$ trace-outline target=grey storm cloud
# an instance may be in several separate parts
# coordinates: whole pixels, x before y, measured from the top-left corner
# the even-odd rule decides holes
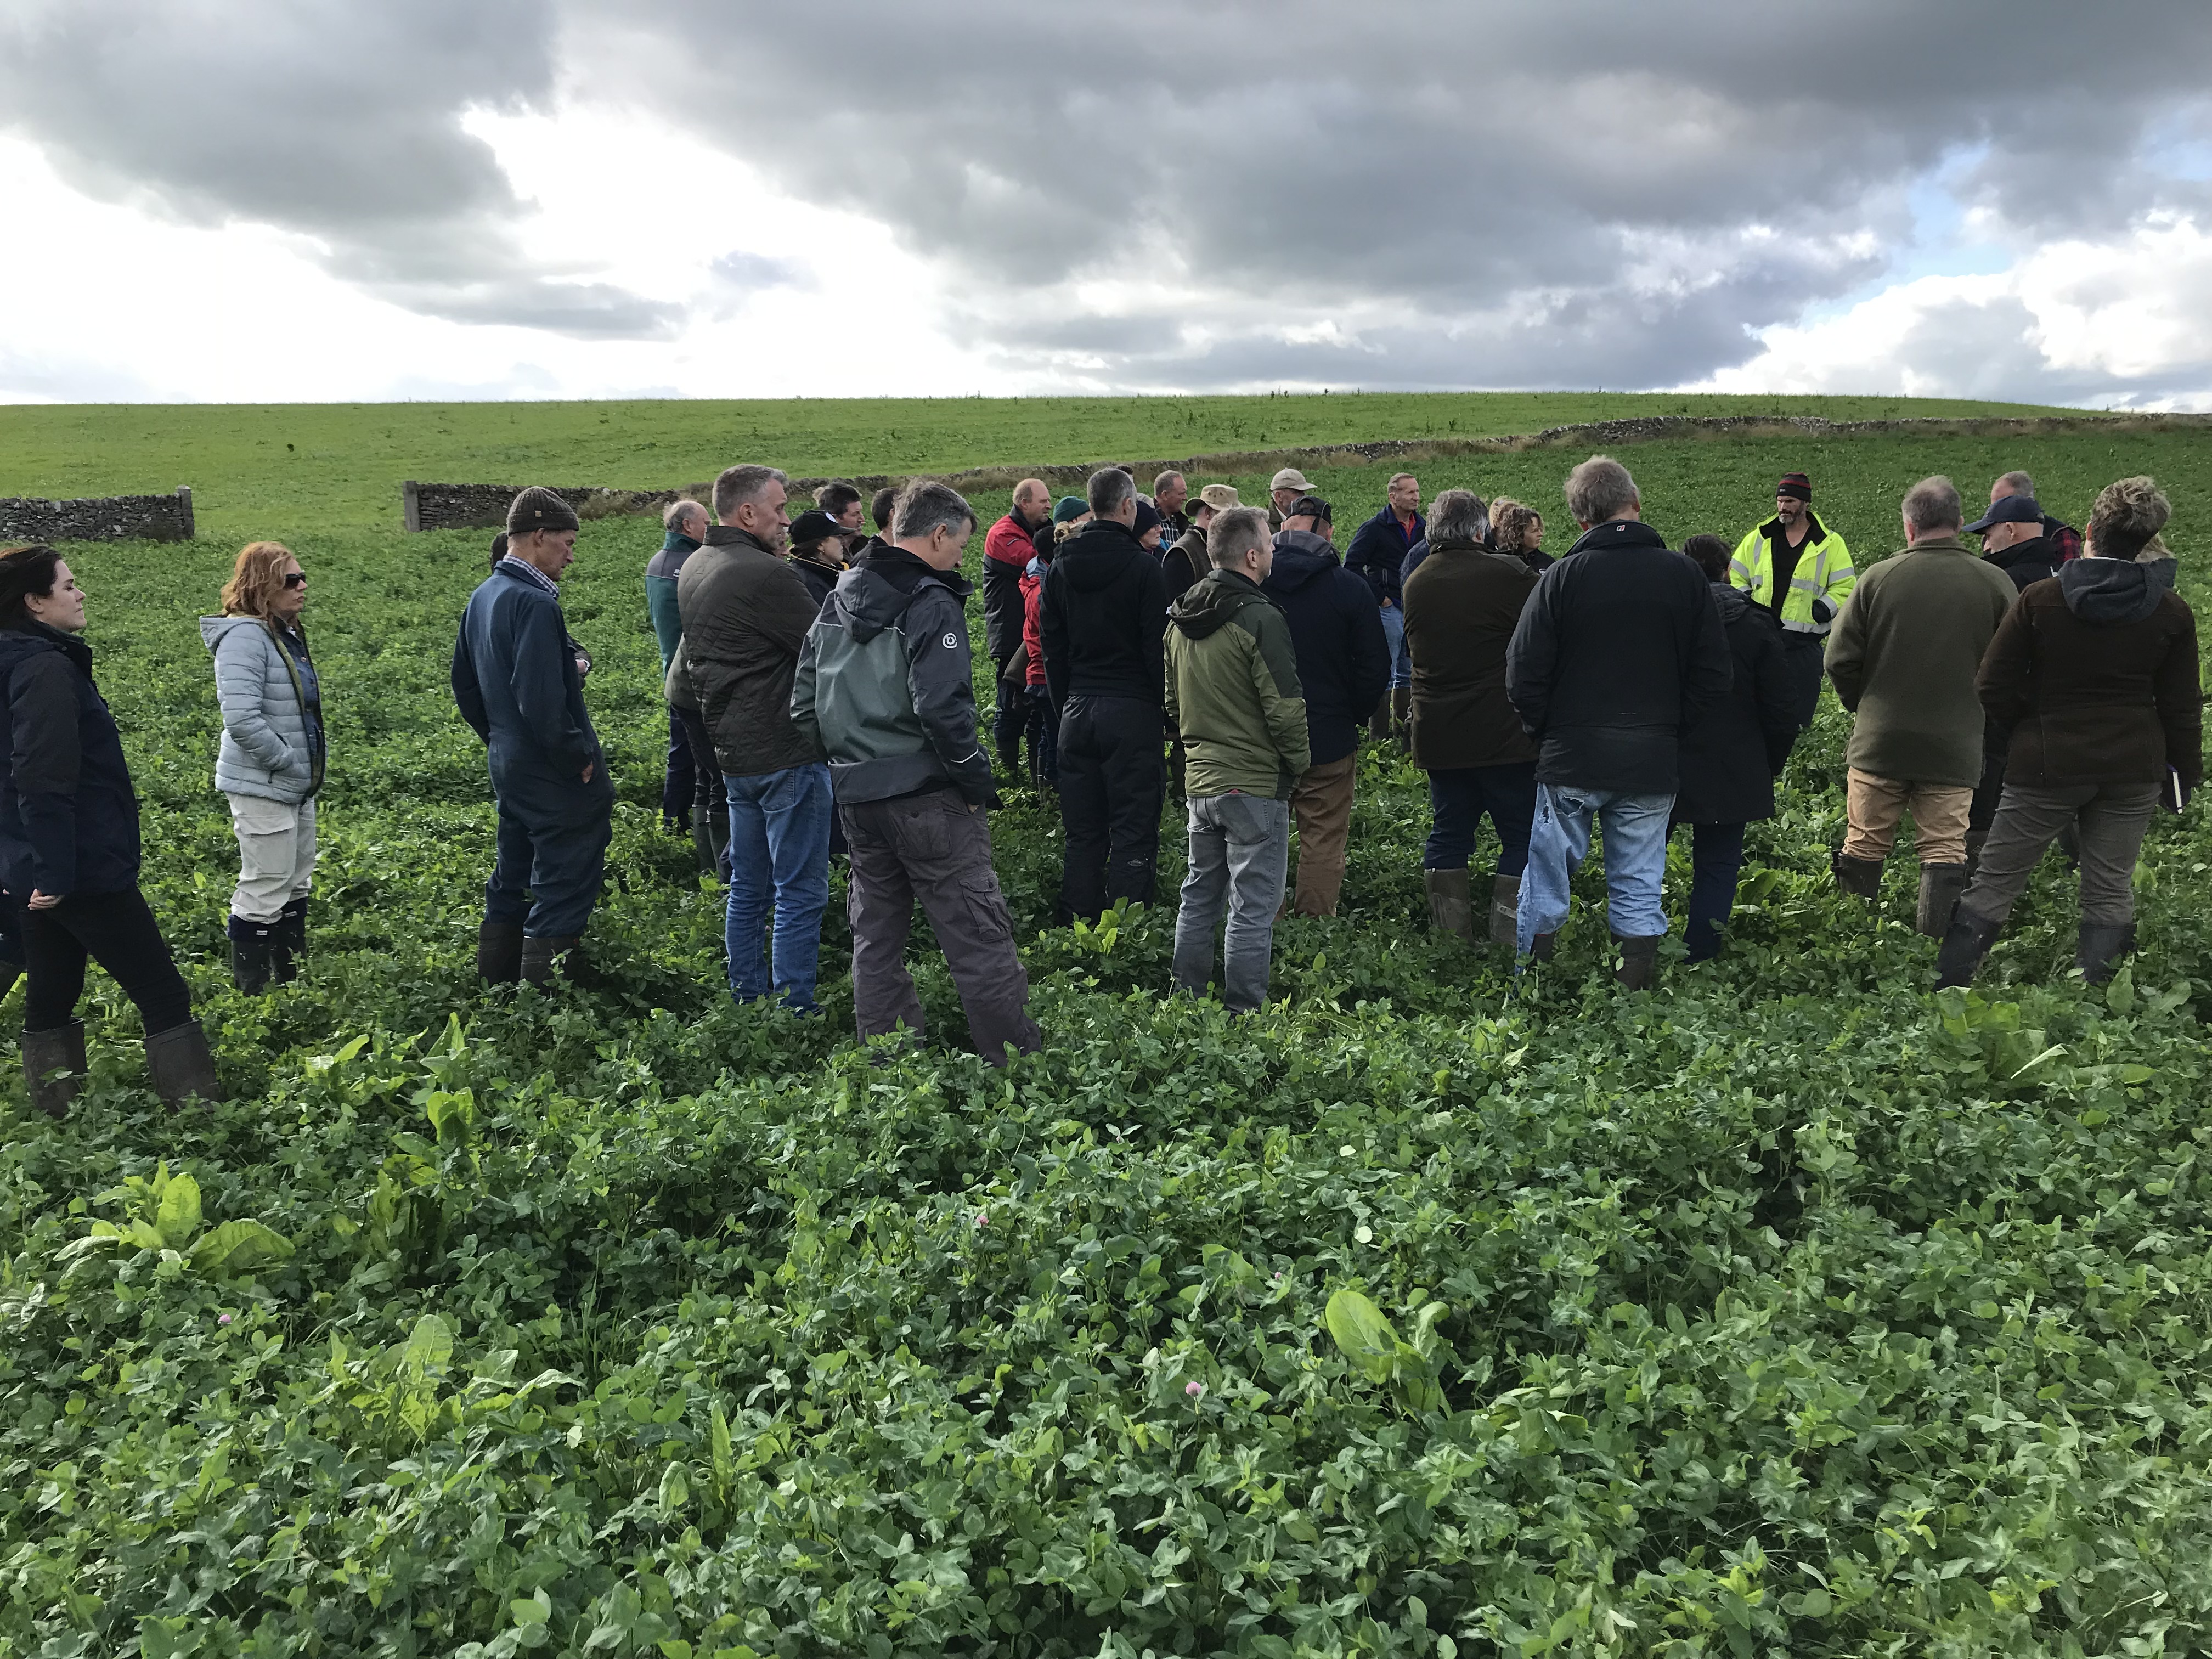
[[[1906,187],[1950,164],[1958,196],[2024,238],[2123,226],[2204,192],[2145,163],[2146,135],[2203,129],[2212,9],[2199,1],[1838,0],[1819,7],[1748,0],[1571,0],[1445,8],[1424,0],[1037,6],[1033,0],[817,0],[805,8],[750,0],[18,0],[0,25],[0,112],[90,187],[204,220],[257,218],[321,238],[338,273],[421,311],[593,335],[662,335],[682,325],[677,309],[530,264],[501,234],[521,208],[464,112],[585,102],[653,110],[809,200],[861,213],[950,271],[956,337],[1009,365],[1075,364],[1100,384],[1158,387],[1315,383],[1405,386],[1664,385],[1695,379],[1755,355],[1750,332],[1875,281],[1912,228]],[[756,244],[719,262],[702,313],[723,315],[746,293],[799,278],[779,247]]]

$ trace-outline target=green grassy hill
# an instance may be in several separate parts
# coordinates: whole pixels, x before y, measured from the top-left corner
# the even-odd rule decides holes
[[[204,533],[240,538],[287,533],[308,522],[397,526],[403,480],[541,483],[640,489],[683,486],[740,459],[763,460],[800,476],[945,470],[987,465],[1066,463],[1330,443],[1533,433],[1549,426],[1646,415],[1813,414],[1836,420],[2070,412],[2024,405],[1888,398],[1751,398],[1565,392],[1560,393],[1378,394],[1230,398],[423,404],[364,405],[0,406],[0,495],[70,496],[161,491],[191,484]]]

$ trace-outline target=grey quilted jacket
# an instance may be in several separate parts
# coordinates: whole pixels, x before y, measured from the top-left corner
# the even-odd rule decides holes
[[[318,793],[323,781],[324,763],[319,702],[313,669],[294,662],[265,622],[252,617],[213,616],[200,618],[202,639],[215,658],[218,700],[224,723],[214,782],[221,792],[295,804]]]

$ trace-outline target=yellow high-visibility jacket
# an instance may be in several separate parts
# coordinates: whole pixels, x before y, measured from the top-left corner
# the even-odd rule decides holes
[[[1825,636],[1857,579],[1850,552],[1842,535],[1825,526],[1808,507],[1808,532],[1778,615],[1784,632]],[[1729,584],[1748,593],[1753,603],[1764,606],[1771,604],[1774,540],[1783,533],[1779,518],[1772,518],[1747,533],[1736,547],[1730,563]]]

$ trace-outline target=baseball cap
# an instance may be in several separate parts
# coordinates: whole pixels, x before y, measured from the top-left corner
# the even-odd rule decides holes
[[[1333,507],[1325,499],[1311,494],[1302,494],[1284,514],[1285,518],[1309,516],[1318,520],[1333,524]]]
[[[830,538],[858,537],[861,532],[839,523],[829,514],[819,509],[808,509],[792,520],[788,538],[793,545],[804,545]]]
[[[1310,491],[1312,486],[1298,469],[1285,467],[1273,475],[1269,486],[1271,494],[1276,490],[1288,489],[1298,491],[1302,495]]]
[[[1213,483],[1206,485],[1196,492],[1196,500],[1216,513],[1238,507],[1242,505],[1237,489],[1225,484]]]
[[[1982,534],[1997,524],[2013,522],[2041,522],[2043,515],[2039,504],[2033,498],[2027,495],[2015,495],[2002,497],[1992,503],[1987,514],[1978,521],[1965,526],[1965,533]]]

